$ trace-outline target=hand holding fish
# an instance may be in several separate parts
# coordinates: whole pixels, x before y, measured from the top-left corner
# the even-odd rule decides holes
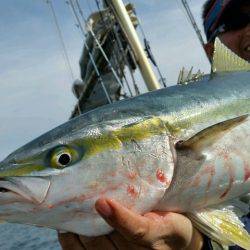
[[[159,250],[178,249],[201,249],[203,242],[201,234],[193,227],[191,221],[184,216],[179,214],[166,212],[151,212],[144,215],[145,216],[138,215],[122,206],[118,203],[112,200],[106,199],[99,199],[96,204],[96,209],[99,213],[106,221],[109,224],[117,230],[117,232],[113,233],[106,238],[104,236],[95,238],[86,238],[81,236],[77,240],[76,235],[70,234],[62,234],[58,236],[63,249],[65,250],[70,249],[112,249],[112,243],[119,249],[155,249]]]

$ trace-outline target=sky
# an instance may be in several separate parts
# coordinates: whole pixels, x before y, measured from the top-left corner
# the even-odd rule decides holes
[[[64,0],[53,0],[54,5],[69,56],[74,75],[72,79],[62,53],[62,48],[49,7],[45,0],[10,0],[8,1],[0,1],[0,31],[1,35],[0,46],[0,160],[7,156],[12,151],[45,132],[64,122],[68,119],[75,104],[76,100],[71,91],[73,80],[79,78],[79,61],[82,50],[84,39],[78,29],[68,6]],[[209,72],[209,64],[198,40],[180,5],[175,0],[130,0],[136,7],[137,13],[145,33],[150,43],[153,53],[160,68],[169,85],[175,84],[180,70],[183,66],[190,69],[193,65],[195,70],[201,69],[205,73]],[[189,0],[190,6],[201,30],[201,7],[205,0]],[[81,0],[84,13],[87,17],[92,10],[97,10],[93,0]],[[140,85],[142,80],[138,78]]]

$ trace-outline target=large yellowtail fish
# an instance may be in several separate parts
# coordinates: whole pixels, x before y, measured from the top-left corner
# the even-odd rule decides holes
[[[90,236],[94,236],[108,233],[112,230],[96,212],[94,206],[96,200],[103,196],[117,200],[127,207],[141,214],[153,210],[173,211],[187,214],[201,231],[223,244],[237,244],[246,249],[250,249],[250,237],[243,227],[238,217],[249,212],[249,207],[240,201],[241,197],[250,193],[250,72],[238,73],[216,74],[201,81],[182,86],[176,86],[145,94],[132,99],[125,100],[96,109],[70,121],[47,133],[17,150],[0,163],[0,219],[5,221],[43,226]]]

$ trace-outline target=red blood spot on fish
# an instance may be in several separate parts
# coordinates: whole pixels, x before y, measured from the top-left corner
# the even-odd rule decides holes
[[[245,169],[245,173],[244,180],[245,182],[249,180],[250,178],[250,168],[246,167]]]
[[[158,168],[156,175],[157,178],[160,182],[165,183],[166,182],[166,178],[164,173],[163,170],[159,169]]]
[[[137,175],[137,173],[133,171],[130,171],[128,175],[128,178],[132,180],[136,179]]]
[[[229,168],[229,178],[230,182],[229,180],[229,186],[228,187],[223,193],[220,197],[221,199],[226,198],[224,197],[228,194],[232,187],[233,186],[234,178],[232,171],[232,168]]]
[[[54,206],[50,204],[46,207],[48,207],[48,209],[50,209],[54,208]]]
[[[136,198],[138,194],[138,193],[133,185],[128,185],[127,190],[127,192],[131,197]]]
[[[228,193],[230,190],[229,186],[225,191],[220,197],[221,199],[225,198],[225,197]]]

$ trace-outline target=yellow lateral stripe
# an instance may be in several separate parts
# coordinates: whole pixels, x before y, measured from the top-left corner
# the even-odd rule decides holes
[[[131,140],[140,141],[152,137],[152,136],[161,134],[169,131],[169,126],[166,126],[166,123],[163,122],[163,120],[157,117],[153,117],[155,118],[150,118],[144,121],[116,130],[109,133],[103,134],[95,138],[86,138],[79,143],[83,146],[85,150],[84,157],[89,157],[109,149],[113,150],[117,150],[121,149],[123,143],[133,141]]]

